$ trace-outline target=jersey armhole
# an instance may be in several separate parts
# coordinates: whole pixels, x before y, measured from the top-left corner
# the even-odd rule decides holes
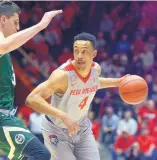
[[[69,76],[70,73],[69,72],[64,70],[64,69],[59,68],[60,70],[64,71],[64,74],[67,74],[68,78],[67,76],[68,80],[67,88],[64,94],[63,93],[63,97],[68,91],[69,90],[71,89],[71,85],[70,82],[71,84],[70,79],[70,74]]]
[[[99,77],[101,75],[99,75],[97,66],[95,62],[93,62],[92,67],[95,75],[96,73],[97,77],[98,89],[100,88],[100,84]]]

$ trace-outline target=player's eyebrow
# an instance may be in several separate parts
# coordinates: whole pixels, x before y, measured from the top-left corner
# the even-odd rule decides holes
[[[84,46],[79,46],[82,48],[88,49],[88,47]],[[78,46],[74,46],[74,48],[80,48]]]
[[[88,47],[84,46],[82,48],[88,49]]]

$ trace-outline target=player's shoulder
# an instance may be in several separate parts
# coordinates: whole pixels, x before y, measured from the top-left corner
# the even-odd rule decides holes
[[[93,62],[92,67],[94,67],[97,71],[100,76],[101,73],[101,69],[100,65],[96,62]]]
[[[68,60],[68,61],[62,64],[59,68],[60,69],[67,72],[70,71],[74,70],[74,68],[71,60]]]
[[[0,41],[3,40],[4,40],[4,35],[0,30]]]
[[[99,68],[100,66],[98,63],[93,61],[92,66],[93,67]]]
[[[58,69],[55,70],[51,73],[50,78],[51,79],[58,81],[63,81],[66,77],[67,79],[67,73],[63,70],[58,68]]]
[[[53,71],[50,76],[48,80],[49,85],[52,87],[53,86],[57,91],[57,89],[61,89],[65,91],[66,91],[68,84],[68,77],[65,71],[63,70],[57,69]]]

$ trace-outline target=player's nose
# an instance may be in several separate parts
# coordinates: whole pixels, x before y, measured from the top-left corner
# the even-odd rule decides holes
[[[82,59],[82,52],[79,52],[78,57],[78,59]]]

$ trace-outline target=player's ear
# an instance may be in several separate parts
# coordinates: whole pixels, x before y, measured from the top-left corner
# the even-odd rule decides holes
[[[97,55],[97,50],[94,50],[93,54],[93,58],[95,58]]]
[[[1,25],[2,24],[4,24],[6,22],[7,18],[6,16],[2,15],[0,18]]]

